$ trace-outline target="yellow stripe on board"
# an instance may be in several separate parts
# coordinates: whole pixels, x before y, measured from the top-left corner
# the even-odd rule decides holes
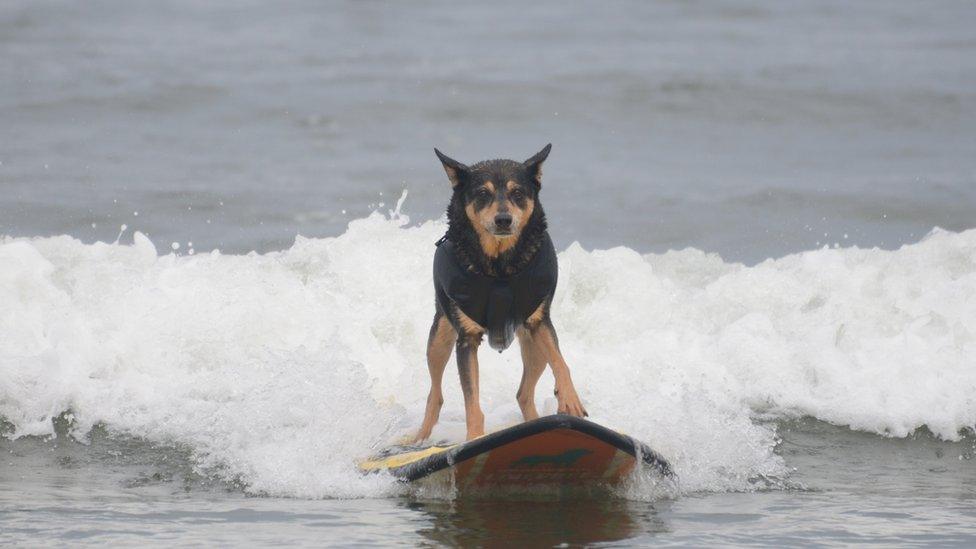
[[[379,459],[373,460],[365,460],[359,464],[359,468],[364,471],[370,471],[394,468],[402,466],[441,452],[448,450],[456,445],[442,447],[438,446],[434,446],[421,450],[394,455]]]
[[[481,438],[487,435],[482,435],[471,440],[446,446],[433,446],[425,449],[393,455],[384,458],[376,459],[368,459],[359,463],[359,469],[366,472],[384,469],[388,469],[402,466],[436,454]],[[489,433],[490,434],[518,424],[513,422]]]

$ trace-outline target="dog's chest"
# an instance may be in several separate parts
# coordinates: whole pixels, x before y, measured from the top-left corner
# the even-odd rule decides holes
[[[434,269],[435,286],[441,307],[446,311],[452,305],[458,307],[467,317],[486,329],[490,346],[500,351],[510,346],[514,338],[515,329],[524,323],[555,290],[558,273],[554,249],[547,235],[545,243],[522,271],[506,278],[491,277],[463,270],[454,255],[453,243],[446,241],[439,246],[435,254]]]

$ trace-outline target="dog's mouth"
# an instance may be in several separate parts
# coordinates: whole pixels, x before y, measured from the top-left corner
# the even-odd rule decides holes
[[[509,237],[514,235],[513,229],[506,229],[496,228],[492,230],[492,234],[497,237]]]

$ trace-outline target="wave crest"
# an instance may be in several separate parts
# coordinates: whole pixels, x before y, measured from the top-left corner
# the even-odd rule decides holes
[[[200,466],[240,480],[253,492],[306,497],[354,497],[392,493],[393,481],[383,477],[360,478],[354,460],[418,426],[428,385],[423,348],[433,311],[430,266],[435,241],[446,228],[439,220],[408,227],[406,217],[374,215],[353,222],[341,237],[297,240],[290,249],[270,254],[161,256],[146,236],[136,233],[133,244],[85,244],[68,237],[1,240],[0,250],[0,412],[17,436],[54,434],[53,419],[67,409],[74,416],[74,434],[81,439],[95,423],[115,432],[191,447]],[[628,248],[588,251],[575,244],[560,254],[560,285],[552,308],[562,346],[581,394],[594,419],[641,438],[672,459],[685,490],[749,490],[752,478],[785,478],[788,469],[775,453],[775,427],[756,418],[809,416],[871,432],[904,437],[923,424],[943,439],[957,439],[976,419],[976,230],[959,233],[935,230],[921,242],[894,250],[824,248],[744,267],[694,249],[644,256]],[[517,350],[500,354],[482,352],[482,403],[491,428],[520,420],[514,396],[521,370]],[[447,375],[445,408],[435,438],[463,435],[463,410],[456,376]],[[554,411],[551,376],[545,376],[536,395],[543,410]]]

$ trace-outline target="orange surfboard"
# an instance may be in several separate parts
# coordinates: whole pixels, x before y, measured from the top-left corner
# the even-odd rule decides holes
[[[551,415],[516,425],[461,444],[423,448],[401,446],[391,448],[359,465],[363,472],[386,471],[405,481],[414,481],[426,478],[448,476],[459,487],[533,487],[541,485],[574,486],[614,485],[626,478],[639,461],[665,477],[674,478],[671,466],[661,455],[637,440],[584,419],[566,415]]]

